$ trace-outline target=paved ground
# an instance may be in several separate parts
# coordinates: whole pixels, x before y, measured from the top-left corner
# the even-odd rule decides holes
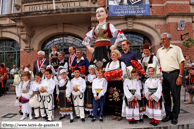
[[[105,116],[104,118],[104,122],[102,123],[97,120],[95,123],[91,122],[91,118],[86,118],[86,122],[84,123],[82,123],[79,119],[75,119],[73,123],[69,123],[69,116],[67,117],[61,121],[62,123],[62,127],[66,129],[119,129],[138,128],[143,128],[150,129],[155,127],[149,125],[150,120],[147,118],[144,119],[144,123],[139,123],[135,125],[129,125],[127,120],[124,118],[120,121],[111,120],[111,116]],[[157,128],[163,129],[186,129],[187,126],[190,129],[194,129],[194,104],[184,104],[183,100],[184,98],[184,88],[182,88],[181,95],[181,109],[182,109],[188,112],[189,113],[180,114],[179,117],[179,123],[175,126],[173,125],[169,122],[166,123],[160,122]],[[0,121],[2,122],[11,121],[19,121],[19,119],[23,116],[20,116],[18,112],[19,110],[19,108],[14,106],[15,99],[15,95],[13,92],[9,92],[7,95],[0,98]],[[9,113],[16,113],[17,115],[11,118],[1,118],[3,116]],[[23,121],[25,122],[36,122],[42,121],[43,122],[45,121],[41,118],[40,118],[36,120],[29,120],[28,118]],[[57,108],[55,111],[55,121],[59,121],[59,117],[58,110]],[[188,98],[188,93],[187,95],[187,100]]]

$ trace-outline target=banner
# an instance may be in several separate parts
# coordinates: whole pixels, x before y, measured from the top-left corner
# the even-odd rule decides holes
[[[109,16],[117,16],[134,15],[150,15],[150,7],[149,0],[109,0]]]

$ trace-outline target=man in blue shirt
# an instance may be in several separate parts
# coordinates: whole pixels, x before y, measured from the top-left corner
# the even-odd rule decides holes
[[[123,42],[122,40],[122,46],[121,44],[123,52],[121,52],[121,56],[122,55],[120,59],[122,61],[126,64],[127,67],[132,65],[131,60],[136,60],[137,62],[137,56],[135,52],[129,50],[130,42],[128,40],[124,40]]]
[[[73,62],[71,66],[76,66],[81,68],[81,66],[85,66],[85,74],[83,74],[80,76],[84,78],[86,75],[90,74],[89,73],[88,68],[90,64],[87,58],[83,57],[83,52],[81,48],[77,48],[76,51],[76,57],[77,57]]]

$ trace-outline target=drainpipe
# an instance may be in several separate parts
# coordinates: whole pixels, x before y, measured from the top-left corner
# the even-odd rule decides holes
[[[20,49],[21,49],[20,41],[20,37],[18,33],[18,25],[17,27],[17,36],[19,37],[19,41]],[[16,61],[17,61],[17,56],[16,57]],[[17,63],[16,62],[16,67],[17,67]],[[17,53],[15,54],[17,55]],[[17,51],[16,50],[16,52],[17,52]]]

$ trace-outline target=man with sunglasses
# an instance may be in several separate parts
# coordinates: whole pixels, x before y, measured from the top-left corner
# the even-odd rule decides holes
[[[122,41],[122,44],[121,44],[123,52],[121,52],[121,56],[120,60],[124,62],[126,66],[127,67],[132,65],[131,60],[136,60],[137,62],[137,56],[135,52],[129,50],[130,42],[127,40]]]

